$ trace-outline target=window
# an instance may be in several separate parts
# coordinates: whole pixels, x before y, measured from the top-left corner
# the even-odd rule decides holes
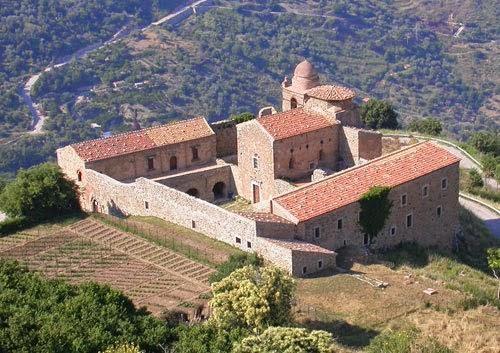
[[[258,156],[254,156],[253,159],[253,168],[257,169],[259,165]]]
[[[436,213],[437,217],[441,217],[442,213],[442,206],[438,206],[436,209]]]
[[[442,190],[446,190],[447,188],[447,178],[443,178],[441,181],[441,188]]]
[[[144,203],[144,205],[145,209],[149,209],[149,204],[146,200]]]
[[[148,157],[147,160],[148,170],[154,170],[154,157]]]
[[[318,158],[321,162],[324,158],[324,154],[322,149],[320,149],[319,152]]]
[[[306,149],[310,148],[309,147],[308,143],[307,145],[306,143]]]
[[[318,269],[321,269],[323,267],[323,263],[322,260],[319,260],[318,263]]]
[[[357,221],[360,222],[361,218],[361,211],[359,211],[358,214]]]
[[[293,109],[297,108],[298,104],[296,99],[295,98],[291,98],[290,103],[291,109]]]
[[[289,161],[289,169],[294,169],[294,159],[292,156]]]
[[[337,222],[337,229],[340,230],[343,228],[343,221],[342,219],[338,219]]]
[[[82,180],[82,173],[83,172],[79,171],[77,173],[77,178],[78,182],[81,182]]]
[[[236,236],[235,240],[237,244],[241,244],[241,238],[237,237]]]
[[[196,228],[196,223],[193,219],[191,223],[193,229]]]
[[[195,161],[199,159],[198,150],[198,149],[199,148],[195,147],[190,148],[192,149],[192,160]]]
[[[402,196],[401,194],[401,206],[406,206],[407,204],[407,194],[403,194]]]
[[[392,236],[395,236],[396,234],[396,228],[395,226],[391,226],[390,231],[390,233],[388,233]]]
[[[314,162],[310,162],[309,167],[309,169],[313,170],[314,168],[315,170],[315,163]]]
[[[428,185],[424,185],[422,188],[422,197],[424,197],[424,198],[428,196]]]
[[[409,214],[409,216],[408,214],[406,220],[406,224],[407,228],[413,227],[412,226],[413,222],[412,215],[413,214]]]
[[[307,268],[305,265],[302,269],[302,274],[306,274],[307,272]]]
[[[177,170],[177,157],[175,156],[171,156],[169,163],[170,165],[170,170]]]
[[[320,227],[315,227],[314,230],[314,234],[315,238],[319,238],[320,236]]]
[[[249,241],[247,241],[247,248],[252,248],[252,243]]]

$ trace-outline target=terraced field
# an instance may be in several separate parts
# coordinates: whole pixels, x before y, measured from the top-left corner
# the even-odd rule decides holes
[[[0,239],[0,257],[17,260],[24,263],[31,269],[49,277],[65,279],[72,283],[91,281],[107,284],[122,291],[132,299],[137,306],[145,306],[154,314],[159,315],[165,310],[174,308],[183,303],[196,302],[201,295],[209,290],[208,278],[215,270],[176,253],[153,244],[134,235],[117,230],[92,219],[86,219],[50,235],[19,234]]]

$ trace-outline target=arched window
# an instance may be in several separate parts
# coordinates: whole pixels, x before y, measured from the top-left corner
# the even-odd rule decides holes
[[[298,104],[296,99],[295,98],[291,98],[290,103],[291,109],[294,109],[298,107]]]
[[[289,161],[289,169],[294,169],[294,157],[292,156]]]
[[[176,156],[172,156],[170,159],[170,170],[177,170],[177,158]]]
[[[78,182],[81,182],[82,180],[82,173],[83,172],[79,171],[77,173],[77,178]]]

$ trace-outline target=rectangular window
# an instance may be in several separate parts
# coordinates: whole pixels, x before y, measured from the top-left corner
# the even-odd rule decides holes
[[[406,220],[406,224],[407,228],[413,227],[412,226],[413,222],[412,215],[413,214],[409,214],[409,216],[408,214]]]
[[[424,197],[424,198],[428,196],[428,185],[424,185],[422,188],[422,197]]]
[[[247,248],[252,248],[252,243],[249,241],[247,241]]]
[[[253,168],[257,169],[258,167],[258,157],[254,156],[253,159]]]
[[[436,209],[436,213],[437,217],[441,217],[442,213],[442,206],[438,206]]]
[[[149,204],[146,200],[144,203],[144,205],[145,209],[149,209]]]
[[[312,161],[309,165],[309,169],[311,170],[315,169],[315,163],[313,162]]]
[[[390,229],[390,234],[391,236],[395,236],[396,234],[396,227],[394,226],[393,225]]]
[[[323,263],[322,260],[319,260],[318,263],[318,269],[321,269],[323,267]]]
[[[302,269],[302,274],[306,274],[307,272],[307,268],[305,265]]]
[[[337,229],[340,230],[343,228],[343,223],[342,219],[338,219],[337,222]]]
[[[148,157],[147,160],[148,170],[154,170],[154,157]]]
[[[235,240],[237,244],[241,244],[241,238],[237,237],[236,236]]]
[[[320,236],[320,227],[315,227],[314,230],[314,234],[315,238],[319,238]]]
[[[403,194],[402,196],[401,194],[401,206],[406,206],[407,204],[407,194]]]
[[[199,148],[195,147],[190,148],[192,149],[192,160],[195,161],[199,159],[198,150],[198,149]]]
[[[441,188],[442,190],[446,190],[447,188],[447,178],[443,178],[441,181]]]
[[[197,228],[196,227],[196,223],[193,219],[191,223],[193,229]]]

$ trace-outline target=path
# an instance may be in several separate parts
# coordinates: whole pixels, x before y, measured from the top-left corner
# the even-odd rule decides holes
[[[459,201],[462,206],[470,211],[476,216],[483,221],[486,226],[494,236],[500,239],[500,215],[485,206],[460,196]]]

